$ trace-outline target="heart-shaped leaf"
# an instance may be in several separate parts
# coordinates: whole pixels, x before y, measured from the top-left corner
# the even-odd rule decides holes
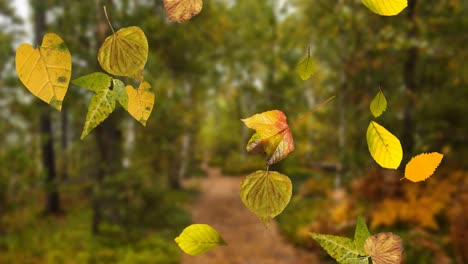
[[[256,130],[256,132],[249,141],[246,148],[249,153],[267,153],[267,161],[266,163],[268,166],[278,162],[285,158],[290,152],[294,150],[294,142],[288,125],[284,113],[278,110],[273,110],[257,114],[247,119],[242,119],[246,126]]]
[[[240,192],[241,198],[246,207],[258,216],[265,225],[269,224],[270,220],[281,213],[290,201],[292,194],[292,184],[290,179],[284,175],[274,171],[257,171],[247,176],[241,183],[241,190]]]
[[[377,264],[400,264],[402,259],[402,253],[403,251],[402,242],[399,236],[395,235],[392,233],[380,233],[376,235],[372,236],[366,239],[364,248],[366,253],[370,255],[372,260],[372,263]]]
[[[155,96],[151,89],[151,85],[146,82],[142,82],[137,90],[133,86],[129,85],[126,86],[125,89],[128,96],[128,106],[124,108],[139,122],[144,126],[145,126],[148,119],[153,109],[154,104]]]
[[[225,241],[215,229],[210,226],[206,224],[193,224],[188,227],[184,229],[182,233],[174,240],[182,250],[186,253],[193,256],[199,255],[204,253],[215,247],[219,246],[226,245]]]
[[[167,17],[171,20],[179,23],[187,21],[201,12],[203,5],[203,0],[164,0],[164,9],[165,7]]]
[[[372,157],[378,164],[384,168],[396,169],[400,165],[403,156],[403,152],[401,144],[398,138],[392,134],[382,126],[375,122],[371,121],[368,128],[366,136],[369,150]]]
[[[125,76],[141,80],[143,78],[142,73],[143,70],[148,58],[148,44],[147,39],[143,31],[139,27],[133,26],[131,27],[123,28],[112,34],[111,36],[107,37],[98,52],[98,60],[102,68],[109,73],[118,76]]]
[[[432,176],[434,172],[437,168],[442,160],[444,155],[436,152],[431,153],[424,153],[416,156],[411,159],[406,166],[405,171],[405,178],[411,181],[416,182],[422,181]]]
[[[53,33],[48,33],[43,38],[42,46],[34,49],[31,45],[24,43],[17,48],[15,61],[17,74],[20,80],[31,93],[60,111],[62,107],[62,102],[67,92],[70,80],[72,64],[71,61],[71,55],[63,40],[57,35]]]

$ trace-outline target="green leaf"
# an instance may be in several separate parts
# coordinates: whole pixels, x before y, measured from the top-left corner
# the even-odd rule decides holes
[[[186,228],[185,228],[179,236],[175,238],[175,241],[182,250],[186,253],[193,256],[199,255],[204,253],[215,247],[225,245],[227,245],[220,235],[215,229],[210,226],[206,224],[193,224]]]
[[[143,31],[138,27],[133,26],[131,27],[123,28],[105,39],[105,40],[98,52],[98,60],[102,68],[109,73],[119,76],[126,76],[138,79],[142,79],[142,72],[148,58],[148,41]]]
[[[247,176],[241,183],[241,188],[240,195],[242,200],[246,207],[258,216],[265,225],[268,225],[271,219],[282,212],[289,202],[292,195],[292,184],[290,179],[284,175],[274,171],[257,171]]]
[[[95,92],[91,99],[84,127],[82,132],[81,139],[87,136],[90,132],[107,118],[115,109],[116,93],[114,88],[111,84],[112,78],[103,73],[94,73],[78,78],[72,81],[73,84],[83,87]],[[121,85],[117,82],[112,82],[116,84]]]
[[[108,75],[104,73],[99,72],[95,72],[78,78],[73,80],[72,79],[72,84],[82,87],[95,92],[101,90],[109,88],[111,84],[112,78]]]
[[[393,16],[398,14],[407,7],[408,3],[407,0],[362,0],[362,3],[372,11],[380,15],[385,16]]]
[[[367,255],[364,250],[364,244],[367,238],[371,236],[366,224],[362,216],[360,214],[357,219],[357,220],[354,237],[354,241],[356,248],[357,251],[362,255]]]
[[[384,168],[394,169],[398,168],[402,160],[403,152],[401,144],[398,138],[396,137],[383,127],[377,123],[373,121],[371,121],[368,128],[366,137],[369,150],[370,154],[377,163]]]
[[[120,105],[127,111],[128,111],[128,96],[126,91],[125,86],[123,82],[117,79],[113,79],[113,83],[114,87],[115,95]]]
[[[302,80],[306,80],[309,79],[314,72],[315,70],[315,66],[311,58],[310,54],[308,54],[308,56],[301,61],[298,65],[296,70],[298,74]]]
[[[382,91],[380,89],[379,91],[376,96],[375,96],[371,102],[370,107],[371,112],[376,118],[380,116],[383,112],[384,113],[387,107],[387,102],[385,97]]]
[[[368,263],[368,257],[361,257],[358,249],[357,251],[354,241],[348,238],[336,236],[311,233],[312,238],[318,242],[325,251],[339,263],[344,264]]]

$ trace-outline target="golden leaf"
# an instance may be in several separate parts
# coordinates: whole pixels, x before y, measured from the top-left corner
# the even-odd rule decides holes
[[[155,97],[154,93],[152,92],[150,84],[146,82],[142,82],[137,90],[133,86],[129,85],[126,86],[125,89],[128,96],[128,105],[126,109],[134,118],[144,126],[145,126],[148,119],[153,109]]]
[[[405,178],[411,181],[416,182],[422,181],[432,176],[434,172],[437,168],[442,160],[444,155],[436,152],[431,153],[424,153],[416,156],[411,159],[406,166],[405,171]]]
[[[16,52],[16,69],[19,79],[31,93],[60,111],[62,107],[62,102],[67,91],[70,80],[72,64],[71,63],[71,55],[63,40],[57,35],[53,33],[49,33],[44,36],[42,44],[39,48],[34,49],[31,45],[25,43],[20,45]]]

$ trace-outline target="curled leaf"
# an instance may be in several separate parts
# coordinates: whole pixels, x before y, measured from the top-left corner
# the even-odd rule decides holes
[[[246,148],[249,153],[266,153],[267,157],[267,161],[266,163],[268,166],[278,162],[285,158],[290,152],[294,150],[294,142],[288,125],[284,113],[278,110],[274,110],[270,111],[264,112],[242,120],[246,126],[255,130],[256,132],[249,141]]]
[[[43,41],[40,47],[34,49],[31,45],[24,43],[17,48],[15,60],[17,73],[20,80],[32,94],[60,111],[62,107],[62,102],[66,94],[70,80],[72,64],[71,61],[71,55],[63,40],[57,35],[53,33],[48,33],[43,37]]]
[[[133,26],[131,27],[123,28],[105,39],[105,40],[98,52],[98,60],[102,68],[109,73],[118,76],[125,76],[138,79],[142,79],[142,72],[147,61],[148,57],[148,44],[147,39],[143,31],[138,27]]]
[[[289,202],[292,195],[292,184],[290,179],[284,175],[274,171],[258,171],[247,176],[241,183],[241,188],[240,195],[243,202],[249,210],[256,214],[266,226],[270,221],[270,220],[282,212]]]
[[[186,253],[193,256],[199,255],[204,253],[215,247],[219,246],[226,245],[225,241],[215,229],[210,226],[206,224],[193,224],[185,228],[179,236],[175,238],[175,241],[182,250]]]
[[[424,153],[416,156],[411,159],[407,164],[405,170],[405,178],[411,181],[416,182],[422,181],[432,176],[434,172],[437,168],[442,160],[444,155],[436,152],[430,153]]]
[[[155,96],[151,89],[151,85],[146,82],[142,82],[137,90],[133,86],[129,85],[126,86],[125,89],[128,96],[128,103],[127,107],[123,106],[134,118],[144,126],[145,126],[148,119],[153,109],[154,104]]]
[[[373,12],[383,16],[393,16],[398,14],[407,7],[408,3],[407,0],[362,0],[363,4],[367,7]]]
[[[368,128],[366,137],[369,151],[374,160],[381,166],[384,168],[396,169],[400,164],[403,156],[403,152],[401,144],[398,138],[392,134],[382,126],[375,122],[371,121]]]
[[[400,237],[392,233],[381,233],[369,237],[365,242],[364,248],[365,252],[371,256],[372,262],[376,264],[400,264],[402,259],[402,254],[403,250],[402,243]]]
[[[387,102],[385,97],[382,91],[380,89],[379,91],[372,101],[371,100],[370,108],[371,112],[376,118],[380,116],[383,112],[384,113],[387,107]]]
[[[164,9],[165,7],[167,17],[171,20],[179,23],[187,21],[201,12],[203,5],[203,0],[164,0]]]

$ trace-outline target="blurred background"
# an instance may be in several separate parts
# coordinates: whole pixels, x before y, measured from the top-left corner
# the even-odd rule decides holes
[[[202,12],[187,23],[177,24],[166,20],[162,0],[0,0],[0,263],[248,263],[335,263],[309,236],[309,232],[352,236],[357,215],[364,215],[372,234],[393,231],[404,240],[404,263],[468,263],[468,138],[468,1],[456,0],[432,1],[410,0],[407,8],[397,17],[381,17],[371,12],[358,0],[205,0]],[[106,7],[115,29],[136,25],[143,29],[149,41],[149,57],[144,74],[156,94],[156,105],[145,128],[119,108],[83,141],[79,139],[92,93],[71,84],[60,113],[30,94],[15,75],[14,50],[23,42],[39,45],[45,32],[55,32],[65,40],[73,58],[72,79],[100,70],[96,57],[101,43],[110,32],[102,8]],[[296,148],[284,161],[271,168],[291,177],[294,185],[293,199],[268,230],[241,204],[238,189],[243,176],[265,167],[263,157],[245,153],[245,146],[253,131],[245,127],[239,119],[274,108],[283,111],[291,123],[334,94],[338,97],[292,130]],[[400,139],[404,149],[404,158],[399,171],[381,169],[369,155],[365,135],[371,116],[368,105],[380,87],[388,99],[388,111],[376,120]],[[185,257],[172,240],[191,222],[212,224],[223,235],[230,246],[216,249],[201,257]],[[404,165],[416,154],[433,151],[445,154],[443,162],[432,179],[416,184],[403,179]],[[298,62],[306,56],[309,47],[317,70],[310,80],[302,81],[294,71]],[[125,83],[134,84],[132,80],[121,78]]]

